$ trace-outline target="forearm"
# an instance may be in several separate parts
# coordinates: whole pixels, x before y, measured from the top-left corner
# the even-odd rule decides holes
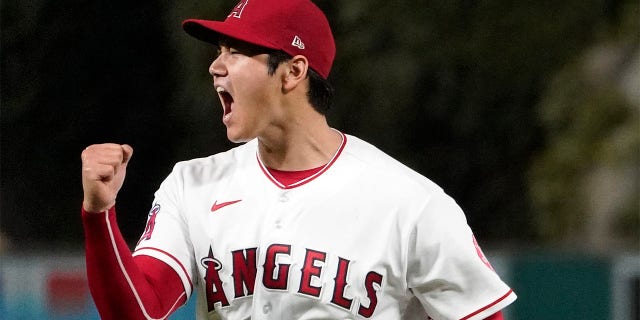
[[[82,210],[83,225],[85,232],[86,263],[89,288],[102,319],[163,319],[184,303],[186,299],[186,295],[177,274],[168,265],[152,258],[143,256],[134,258],[120,232],[116,222],[115,209],[111,208],[108,212],[96,213],[89,213]]]

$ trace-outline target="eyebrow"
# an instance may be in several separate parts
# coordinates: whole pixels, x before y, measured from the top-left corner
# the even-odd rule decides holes
[[[226,46],[227,48],[229,45],[229,41],[232,39],[228,37],[223,35],[220,35],[217,40],[216,44],[214,44],[218,47]]]

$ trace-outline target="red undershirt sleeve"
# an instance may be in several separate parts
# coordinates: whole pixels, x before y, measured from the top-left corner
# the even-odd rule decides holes
[[[504,320],[503,317],[503,315],[501,311],[498,312],[487,318],[484,319],[486,320]]]
[[[186,302],[186,293],[178,274],[169,266],[160,260],[147,256],[138,256],[134,258],[117,225],[115,209],[111,207],[109,211],[98,213],[90,213],[82,210],[82,218],[85,235],[86,264],[89,287],[101,319],[164,319]]]

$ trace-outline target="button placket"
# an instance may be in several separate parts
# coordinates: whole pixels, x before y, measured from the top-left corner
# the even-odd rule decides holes
[[[280,202],[285,203],[289,201],[290,200],[289,191],[287,190],[283,190],[280,194],[278,199],[279,201]]]
[[[286,222],[286,215],[288,211],[287,207],[289,206],[291,198],[291,190],[281,190],[278,196],[277,195],[278,209],[273,213],[275,213],[272,218],[273,223],[273,227],[278,230],[282,230]]]

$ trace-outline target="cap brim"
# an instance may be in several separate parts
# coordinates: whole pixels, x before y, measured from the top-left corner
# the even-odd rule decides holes
[[[221,34],[222,35],[270,49],[279,49],[278,47],[270,43],[259,37],[253,36],[256,34],[221,21],[217,21],[194,19],[187,19],[182,24],[183,29],[190,35],[200,40],[217,45]]]
[[[184,31],[190,35],[200,40],[211,43],[217,44],[219,37],[219,32],[215,31],[219,25],[223,23],[216,21],[203,20],[195,19],[189,19],[182,22],[182,26]]]

